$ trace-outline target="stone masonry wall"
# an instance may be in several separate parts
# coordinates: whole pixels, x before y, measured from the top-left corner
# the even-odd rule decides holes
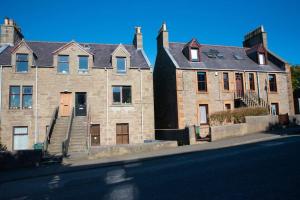
[[[144,140],[150,139],[154,139],[154,116],[153,87],[152,74],[151,70],[128,69],[126,74],[117,74],[115,69],[101,69],[93,68],[92,56],[75,45],[70,46],[59,53],[65,55],[69,55],[70,59],[69,66],[70,74],[58,74],[56,66],[56,57],[54,57],[54,66],[50,68],[38,68],[38,91],[35,90],[35,68],[29,67],[29,73],[15,73],[15,66],[9,67],[3,69],[2,111],[1,116],[2,121],[1,125],[2,131],[2,141],[11,151],[13,143],[13,126],[28,126],[29,138],[29,149],[34,144],[35,116],[35,95],[38,95],[38,141],[43,142],[45,137],[46,129],[46,125],[49,125],[52,113],[59,104],[61,92],[67,91],[72,93],[72,106],[75,106],[75,92],[87,92],[87,104],[91,111],[91,123],[96,124],[100,124],[100,141],[101,145],[112,145],[116,144],[116,123],[129,123],[129,139],[130,143],[143,143]],[[21,109],[15,110],[9,110],[9,85],[29,85],[33,86],[33,108],[25,110]],[[117,106],[112,104],[112,85],[130,85],[132,89],[132,105],[121,105]],[[89,72],[86,74],[78,74],[78,55],[89,55]],[[24,53],[30,53],[27,49],[18,49]],[[107,108],[107,91],[108,93],[108,113],[106,112]],[[143,126],[142,123],[142,111],[143,113]],[[143,84],[141,89],[141,79]],[[108,121],[105,119],[108,115]],[[141,94],[142,96],[142,104],[141,101]]]

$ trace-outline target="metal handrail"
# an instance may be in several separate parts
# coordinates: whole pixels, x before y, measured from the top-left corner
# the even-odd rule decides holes
[[[89,151],[91,146],[90,142],[91,142],[90,134],[90,130],[91,116],[90,111],[91,113],[91,107],[92,106],[88,105],[88,109],[87,120],[87,138],[86,136],[87,141],[86,141],[88,153]]]
[[[70,115],[69,123],[67,131],[65,140],[62,143],[62,153],[65,158],[68,154],[68,150],[70,141],[71,133],[72,126],[74,115],[74,106],[72,109],[71,117]]]
[[[44,148],[44,152],[46,152],[48,149],[48,144],[50,143],[50,139],[53,131],[54,126],[56,122],[56,120],[58,116],[59,107],[57,106],[54,111],[52,115],[49,127],[45,136],[43,150]]]

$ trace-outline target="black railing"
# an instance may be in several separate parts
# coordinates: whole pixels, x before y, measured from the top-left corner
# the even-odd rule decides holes
[[[74,115],[74,106],[72,109],[72,112],[70,117],[67,131],[65,140],[62,143],[62,153],[65,158],[68,154],[68,150],[71,136],[71,132],[72,126]]]
[[[43,146],[44,152],[47,152],[48,148],[48,143],[49,145],[51,137],[53,130],[54,126],[56,122],[57,116],[58,118],[59,107],[56,107],[52,115],[49,127],[45,136],[44,143],[44,148]]]

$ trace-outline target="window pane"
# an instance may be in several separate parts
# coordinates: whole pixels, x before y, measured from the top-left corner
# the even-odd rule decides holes
[[[23,108],[32,108],[32,95],[23,95]]]
[[[125,62],[125,58],[117,58],[117,71],[120,72],[125,72],[126,70]]]
[[[59,63],[58,68],[58,72],[61,73],[68,73],[69,71],[69,64],[67,63]]]
[[[16,71],[19,72],[27,72],[28,70],[28,62],[26,61],[17,61],[16,64]]]
[[[88,57],[86,56],[79,56],[79,69],[82,70],[87,70],[88,68]]]
[[[14,135],[14,145],[13,149],[16,150],[24,150],[28,149],[28,135]]]
[[[122,103],[126,103],[127,104],[131,103],[131,87],[129,86],[123,86],[122,89]]]
[[[201,104],[199,108],[200,112],[200,123],[203,124],[207,123],[207,111],[206,106],[202,105]]]
[[[59,56],[58,57],[58,62],[68,62],[69,60],[69,56],[65,55],[61,55]]]
[[[121,88],[119,87],[113,87],[113,102],[116,103],[121,103]]]
[[[20,95],[11,95],[10,98],[10,107],[13,108],[19,108],[20,106]]]
[[[265,58],[264,54],[259,54],[259,63],[260,65],[264,65],[265,63]]]
[[[28,61],[28,54],[17,54],[16,57],[17,61]]]
[[[228,73],[223,73],[223,77],[224,87],[225,90],[229,90],[229,82]]]
[[[198,49],[191,49],[191,59],[194,60],[198,60]]]
[[[23,94],[32,94],[32,86],[23,86]]]
[[[18,86],[11,86],[10,89],[10,94],[20,94],[20,87]]]
[[[14,132],[15,136],[17,134],[28,134],[28,128],[26,127],[17,127],[19,128],[14,128]]]
[[[204,72],[199,72],[198,75],[198,81],[205,81],[206,77],[206,73]]]

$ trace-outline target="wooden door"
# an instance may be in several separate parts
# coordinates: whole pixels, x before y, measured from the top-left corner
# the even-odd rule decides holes
[[[92,124],[90,128],[91,140],[91,146],[96,146],[100,145],[100,124]]]
[[[244,92],[243,85],[243,78],[242,74],[236,74],[236,92],[238,96],[239,97],[243,96]]]
[[[121,124],[117,124],[116,127],[116,144],[129,144],[129,124],[127,123],[123,123]]]
[[[72,97],[71,93],[67,93],[63,92],[65,93],[61,93],[60,98],[60,116],[70,116],[71,110],[71,105]]]

